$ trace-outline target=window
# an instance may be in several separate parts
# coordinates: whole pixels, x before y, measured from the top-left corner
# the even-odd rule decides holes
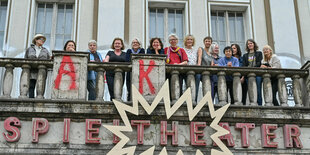
[[[166,46],[169,45],[168,36],[172,33],[176,34],[179,38],[179,46],[182,46],[184,34],[184,9],[166,8],[150,8],[149,11],[149,40],[152,38],[157,37],[161,38],[162,41]]]
[[[245,49],[245,32],[243,12],[222,11],[211,11],[211,25],[213,41],[219,44],[221,51],[225,46],[229,46],[234,43],[239,44],[241,48],[241,49]],[[219,53],[222,54],[222,52]]]
[[[49,49],[62,50],[65,42],[68,40],[72,39],[74,18],[74,4],[54,3],[38,3],[37,10],[37,16],[35,32],[37,34],[39,33],[45,35],[47,39],[45,44],[45,47]]]
[[[4,50],[3,49],[4,39],[5,33],[6,21],[7,11],[8,1],[0,1],[0,51]]]

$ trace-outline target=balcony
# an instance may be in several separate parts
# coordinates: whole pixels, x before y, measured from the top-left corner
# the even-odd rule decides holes
[[[234,89],[233,93],[235,100],[235,105],[242,105],[242,94],[240,78],[242,76],[248,76],[248,97],[249,99],[247,105],[253,106],[257,106],[257,94],[255,77],[259,76],[263,77],[263,89],[262,91],[265,104],[263,106],[272,106],[272,95],[271,80],[269,79],[276,77],[278,80],[278,97],[280,104],[284,107],[288,106],[288,92],[285,79],[292,79],[292,90],[295,104],[294,107],[309,107],[308,101],[309,89],[309,79],[308,81],[310,61],[300,69],[269,69],[234,67],[224,67],[212,66],[208,67],[200,66],[187,66],[165,65],[165,73],[162,75],[170,74],[172,79],[170,83],[171,95],[171,100],[174,101],[180,97],[180,93],[177,91],[180,87],[179,82],[179,74],[186,75],[188,80],[186,84],[187,88],[191,88],[191,93],[194,101],[195,93],[195,74],[202,74],[202,89],[198,90],[204,95],[209,91],[211,91],[211,84],[210,75],[218,75],[218,97],[220,105],[225,105],[227,101],[226,81],[225,76],[229,75],[233,77],[233,81]],[[46,88],[49,89],[51,88],[46,81],[47,77],[47,70],[53,70],[54,63],[53,60],[36,60],[12,58],[0,58],[0,67],[4,67],[5,71],[2,88],[3,92],[2,99],[7,99],[11,98],[12,88],[13,84],[19,84],[19,97],[17,98],[24,100],[28,98],[27,96],[29,85],[30,68],[38,70],[38,75],[36,89],[36,96],[35,100],[43,99]],[[115,71],[115,81],[114,86],[115,94],[115,99],[120,100],[122,99],[123,91],[123,73],[132,70],[132,65],[129,63],[103,63],[87,62],[87,70],[92,70],[97,71],[98,75],[96,86],[96,101],[103,102],[105,85],[104,80],[104,71]],[[22,71],[19,81],[13,81],[14,74],[13,70],[20,67]],[[86,96],[87,90],[83,90],[83,100],[86,100]],[[82,97],[70,98],[80,100]],[[159,81],[153,77],[150,77],[156,81]],[[147,58],[154,57],[150,55]],[[86,81],[84,78],[84,84]],[[51,96],[49,93],[47,96]],[[140,81],[132,80],[138,82]]]

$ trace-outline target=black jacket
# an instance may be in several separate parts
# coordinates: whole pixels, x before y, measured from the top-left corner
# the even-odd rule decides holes
[[[261,62],[263,58],[262,52],[260,51],[255,51],[254,53],[254,57],[256,64],[255,62],[255,66],[252,67],[259,67],[261,66]],[[248,59],[249,55],[248,54],[250,53],[247,53],[243,55],[243,65],[244,67],[248,67],[249,63]]]

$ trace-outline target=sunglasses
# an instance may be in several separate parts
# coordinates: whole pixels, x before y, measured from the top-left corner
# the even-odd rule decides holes
[[[37,40],[45,41],[45,39],[43,38],[38,38]]]

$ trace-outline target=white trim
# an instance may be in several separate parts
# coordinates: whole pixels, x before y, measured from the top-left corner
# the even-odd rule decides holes
[[[7,54],[8,49],[9,51],[8,47],[9,49],[8,43],[9,41],[9,35],[7,35],[8,33],[8,24],[12,24],[11,23],[11,20],[8,19],[10,18],[9,15],[10,14],[12,14],[12,10],[14,10],[10,7],[13,6],[10,4],[14,2],[10,0],[8,0],[7,6],[7,10],[5,24],[4,33],[3,42],[3,46],[1,50],[4,50],[2,51],[3,55],[4,56],[8,55]],[[8,42],[6,42],[6,38],[7,40]],[[10,21],[10,23],[8,22]]]
[[[76,7],[78,6],[77,4],[77,0],[48,0],[50,1],[42,0],[32,0],[31,12],[30,19],[30,24],[29,22],[30,27],[29,32],[29,36],[25,35],[27,38],[28,36],[28,41],[24,47],[28,48],[31,43],[32,43],[32,39],[35,34],[36,30],[36,26],[38,9],[38,4],[41,3],[48,3],[53,4],[53,12],[52,23],[51,38],[49,48],[50,48],[50,52],[55,49],[56,37],[57,18],[58,10],[58,4],[64,4],[69,5],[67,4],[72,4],[73,9],[72,11],[73,15],[72,24],[72,30],[71,34],[72,40],[75,40],[76,33],[76,27],[77,27],[76,23],[77,15],[77,11]],[[26,33],[28,31],[27,29]]]
[[[248,3],[251,1],[249,0],[211,0],[209,1],[216,2],[225,2],[232,3],[230,2],[241,3]]]
[[[193,19],[192,12],[192,8],[193,10],[192,5],[192,0],[189,0],[188,8],[190,8],[190,10],[188,14],[189,18],[188,17],[189,21],[189,26],[188,24],[189,28],[189,32],[186,34],[192,34],[193,33],[192,28],[192,19],[193,21],[192,17]]]
[[[250,17],[250,21],[248,21],[251,29],[247,31],[250,32],[250,38],[254,38],[252,39],[256,40],[256,35],[257,37],[256,33],[255,20],[254,21],[255,17],[254,8],[253,4],[254,5],[252,0],[251,0],[250,4],[251,4],[249,8],[252,10],[248,11],[250,10],[247,11],[248,13],[249,18],[248,16],[249,19]],[[253,26],[252,24],[253,22]]]
[[[142,13],[142,20],[141,18],[142,23],[142,27],[143,29],[142,34],[142,38],[141,38],[143,42],[142,45],[143,46],[144,45],[145,50],[147,48],[146,44],[147,46],[147,42],[145,36],[145,28],[146,30],[145,23],[146,22],[145,19],[146,15],[145,10],[145,0],[142,0],[142,9],[144,13]]]
[[[145,44],[145,48],[147,48],[149,43],[149,12],[148,1],[147,3],[146,0],[144,1],[146,2],[145,4],[145,9],[144,7],[146,17],[145,20],[147,21],[144,21],[145,25],[144,24],[145,32],[144,37],[147,37],[145,38],[144,39]]]
[[[245,10],[244,14],[247,14],[247,16],[244,16],[244,22],[245,26],[244,24],[245,33],[245,38],[252,38],[253,34],[252,33],[253,28],[252,21],[254,22],[253,18],[255,17],[251,18],[251,11],[253,15],[253,12],[250,4],[244,4],[228,3],[224,3],[208,2],[208,10],[209,16],[207,18],[209,19],[207,20],[209,23],[208,28],[210,28],[206,30],[210,30],[210,34],[208,35],[212,36],[211,23],[211,9],[212,5],[219,6],[238,6],[242,8],[246,8],[244,10],[240,10],[240,11],[244,11]],[[229,7],[225,7],[229,9],[226,10],[230,10]]]
[[[76,49],[78,52],[79,48],[79,39],[78,39],[80,36],[77,30],[76,18],[78,21],[78,25],[80,25],[81,18],[80,20],[81,15],[79,13],[78,15],[78,10],[80,10],[81,2],[81,0],[80,0],[78,5],[77,1],[78,3],[78,0],[76,0],[74,1],[73,10],[74,8],[73,12],[75,13],[74,15],[74,19],[72,24],[73,24],[72,40],[75,40],[76,44]],[[77,40],[74,39],[77,38]]]
[[[206,24],[205,22],[206,28],[206,34],[207,32],[206,36],[210,36],[209,31],[210,29],[209,24],[211,20],[210,15],[207,14],[210,14],[209,9],[210,7],[208,3],[208,0],[206,0],[204,1],[205,5],[204,3],[205,9],[204,7],[205,13],[206,21],[205,19]]]
[[[37,11],[36,7],[37,9],[37,4],[36,0],[32,0],[32,5],[30,6],[31,8],[30,20],[28,20],[29,22],[30,27],[29,30],[28,36],[26,34],[25,37],[28,37],[28,42],[27,41],[26,45],[24,45],[25,48],[30,47],[28,46],[32,43],[32,39],[35,34],[33,33],[35,33],[36,21],[37,21],[36,18]],[[26,33],[28,32],[27,30]]]
[[[188,9],[189,11],[188,1],[185,2],[184,15],[186,16],[183,16],[185,25],[183,28],[184,33],[183,36],[182,41],[186,35],[189,34],[189,24],[188,26],[189,20],[189,13]]]
[[[308,0],[308,9],[310,15],[310,0]]]
[[[183,11],[183,20],[184,24],[183,31],[183,37],[185,37],[189,32],[189,27],[188,23],[189,21],[188,16],[189,18],[188,12],[189,14],[188,8],[189,10],[188,1],[186,0],[182,0],[184,1],[178,0],[148,0],[146,6],[145,10],[146,10],[146,30],[145,46],[147,47],[148,43],[146,40],[149,39],[149,6],[150,8],[149,3],[166,3],[161,5],[161,6],[165,6],[167,4],[180,4],[184,7],[181,9],[185,9]],[[167,6],[169,7],[159,7],[161,8],[176,9],[180,9],[180,7],[173,7]],[[166,35],[167,32],[165,30],[164,35],[166,36],[170,35],[168,34]],[[167,41],[162,43],[164,44],[164,45],[168,43]],[[166,22],[169,20],[167,19],[169,18],[165,17],[166,19],[165,23]],[[166,15],[168,16],[168,12]],[[151,7],[153,7],[152,5]]]

